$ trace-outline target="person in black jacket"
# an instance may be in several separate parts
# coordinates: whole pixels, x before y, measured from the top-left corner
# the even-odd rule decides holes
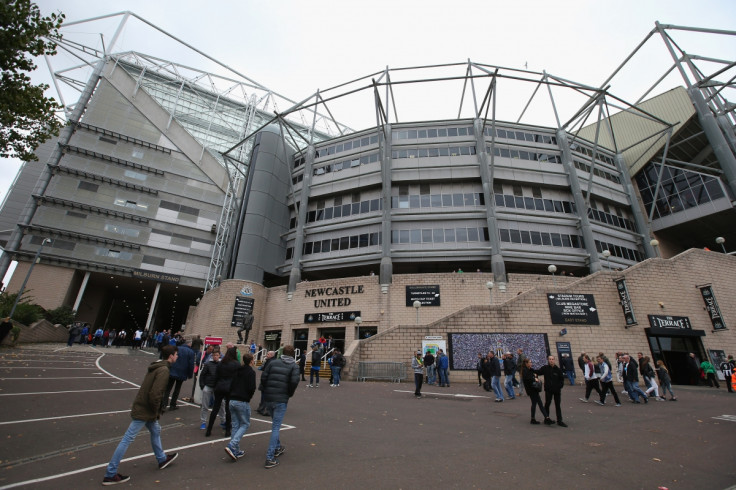
[[[266,456],[265,468],[273,468],[279,464],[277,458],[284,453],[285,449],[280,440],[280,428],[287,409],[288,400],[296,391],[299,381],[299,370],[293,356],[295,351],[293,346],[289,345],[284,347],[282,356],[268,364],[261,377],[261,388],[266,402],[271,406],[273,419],[271,436]]]
[[[544,417],[544,425],[552,425],[556,422],[549,418],[547,410],[543,407],[539,393],[533,385],[538,379],[531,364],[531,359],[525,358],[521,367],[522,378],[526,391],[531,401],[531,425],[539,424],[535,417],[536,407],[539,406],[540,411]]]
[[[207,422],[209,418],[209,411],[212,407],[214,399],[214,391],[216,380],[216,371],[220,358],[220,351],[212,352],[212,358],[207,362],[203,366],[199,376],[199,384],[202,391],[202,396],[200,417],[201,423],[200,429],[204,431],[207,427]],[[222,425],[225,426],[225,410],[222,405],[218,413]]]
[[[308,387],[319,387],[319,378],[321,363],[321,357],[320,353],[318,349],[318,345],[312,345],[311,359],[310,378]],[[315,379],[316,377],[316,383],[312,384]]]
[[[251,411],[249,403],[256,389],[256,378],[254,368],[254,358],[252,354],[248,352],[243,355],[243,365],[238,367],[237,371],[232,381],[230,389],[230,400],[229,404],[232,421],[232,432],[231,439],[225,450],[230,457],[235,461],[243,456],[245,452],[241,450],[239,442],[249,428]]]
[[[305,351],[303,349],[300,354],[298,364],[299,362],[299,370],[301,378],[301,381],[306,381],[305,377],[306,355]]]
[[[549,414],[549,410],[553,399],[554,400],[557,420],[557,424],[562,427],[568,427],[562,420],[561,405],[561,390],[563,389],[565,376],[560,367],[555,363],[555,356],[551,355],[547,357],[549,363],[536,370],[536,373],[544,377],[545,402],[544,407],[545,411]]]
[[[210,437],[213,425],[222,403],[225,399],[226,426],[225,429],[228,438],[231,434],[231,415],[229,407],[230,386],[240,364],[237,359],[237,351],[235,347],[227,348],[226,354],[218,365],[216,371],[216,377],[214,393],[215,395],[215,400],[205,435],[206,437]]]

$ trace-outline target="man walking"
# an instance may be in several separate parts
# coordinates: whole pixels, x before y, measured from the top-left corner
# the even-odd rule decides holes
[[[161,428],[158,421],[160,415],[164,391],[169,378],[169,370],[171,365],[176,362],[178,355],[176,346],[166,346],[164,352],[165,360],[159,360],[150,364],[146,375],[142,383],[132,406],[131,413],[132,421],[109,462],[102,484],[107,486],[127,482],[131,477],[122,475],[117,470],[129,446],[134,440],[138,432],[145,426],[151,434],[151,445],[160,470],[166,468],[177,458],[178,453],[165,454],[162,448],[160,437]]]
[[[232,381],[230,389],[230,400],[229,404],[232,421],[232,428],[231,439],[225,450],[232,460],[236,461],[240,458],[244,456],[245,452],[240,449],[240,441],[246,432],[250,425],[251,408],[249,403],[256,389],[256,375],[253,369],[254,363],[253,355],[246,352],[243,356],[243,365],[239,366],[236,374]]]
[[[265,368],[261,377],[261,387],[265,401],[272,406],[272,430],[264,467],[268,469],[276,466],[280,463],[277,458],[285,452],[285,448],[281,443],[279,434],[281,425],[287,409],[288,400],[296,391],[299,381],[299,370],[294,358],[295,348],[291,345],[286,345],[281,358],[271,361]]]
[[[553,400],[556,408],[557,425],[563,427],[567,427],[562,418],[561,407],[561,391],[564,386],[564,381],[565,377],[560,367],[556,364],[554,356],[550,355],[548,358],[548,363],[535,372],[538,374],[544,376],[545,406],[545,411],[549,414],[550,407]]]
[[[184,381],[193,377],[194,367],[194,353],[188,345],[185,344],[178,347],[178,359],[171,367],[169,380],[166,387],[165,395],[162,401],[162,407],[165,409],[167,402],[169,405],[169,410],[175,410],[178,408],[176,404],[182,385]],[[169,403],[169,395],[173,387],[174,391],[171,395],[171,400]]]
[[[731,380],[733,371],[733,356],[729,355],[727,360],[722,361],[719,367],[721,371],[724,376],[725,382],[730,393],[734,393]]]

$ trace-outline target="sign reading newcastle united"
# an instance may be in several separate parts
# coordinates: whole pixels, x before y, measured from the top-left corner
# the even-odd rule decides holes
[[[651,327],[657,329],[687,330],[692,330],[692,326],[688,317],[668,316],[648,315],[649,322]]]
[[[440,306],[440,285],[406,285],[406,306],[409,307],[413,306],[414,301],[419,301],[422,306]]]
[[[235,302],[231,324],[232,327],[237,327],[239,328],[243,326],[245,317],[248,314],[253,314],[254,302],[254,298],[236,297]]]
[[[705,305],[707,311],[708,311],[714,330],[722,330],[726,329],[719,307],[711,286],[707,285],[708,286],[699,286]]]
[[[626,285],[625,278],[615,279],[620,302],[622,307],[627,327],[638,324],[634,314],[630,296]]]
[[[548,300],[551,318],[553,324],[585,324],[598,325],[600,324],[594,298],[591,294],[561,294],[547,293]]]
[[[305,297],[310,298],[314,298],[314,308],[327,307],[345,307],[351,305],[352,299],[348,296],[364,293],[364,285],[351,285],[349,286],[330,287],[309,289],[305,291]]]
[[[360,316],[360,311],[351,311],[347,312],[335,312],[319,313],[305,314],[304,319],[304,323],[340,322],[351,322],[355,320],[355,318]]]

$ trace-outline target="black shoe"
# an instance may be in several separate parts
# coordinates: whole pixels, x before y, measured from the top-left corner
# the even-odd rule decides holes
[[[160,470],[164,469],[168,466],[178,457],[178,453],[173,453],[168,455],[165,461],[161,463],[159,463],[159,468]]]
[[[169,409],[171,411],[178,410],[178,406],[170,406]]]
[[[212,429],[208,428],[205,433],[205,437],[210,437],[211,435],[211,430]]]
[[[550,419],[551,418],[545,418],[544,423],[546,425],[554,425],[555,423],[555,421]]]
[[[530,424],[534,425],[538,425],[541,423],[535,419],[531,419]]]
[[[277,460],[273,459],[271,460],[266,460],[264,467],[267,469],[272,468],[280,464],[279,463]]]
[[[285,451],[285,446],[280,446],[275,450],[274,457],[275,458],[276,458],[282,455]]]
[[[560,421],[558,421],[557,424],[558,426],[563,427],[569,427],[564,422]]]
[[[231,437],[231,431],[227,430],[225,432],[225,437]]]
[[[646,397],[644,397],[644,403],[647,404],[648,402],[648,398]]]
[[[118,473],[112,477],[104,477],[102,484],[105,486],[114,485],[126,482],[130,480],[130,476],[125,476]]]

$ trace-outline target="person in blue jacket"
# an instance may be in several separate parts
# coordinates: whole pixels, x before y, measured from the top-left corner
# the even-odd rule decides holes
[[[178,358],[174,364],[170,368],[169,378],[164,397],[162,400],[162,409],[166,408],[167,402],[169,405],[169,410],[175,410],[178,408],[176,404],[181,388],[183,381],[193,378],[195,360],[195,356],[194,352],[191,348],[191,339],[180,346],[178,350]],[[171,401],[168,400],[171,393]],[[173,387],[173,395],[171,392]]]

